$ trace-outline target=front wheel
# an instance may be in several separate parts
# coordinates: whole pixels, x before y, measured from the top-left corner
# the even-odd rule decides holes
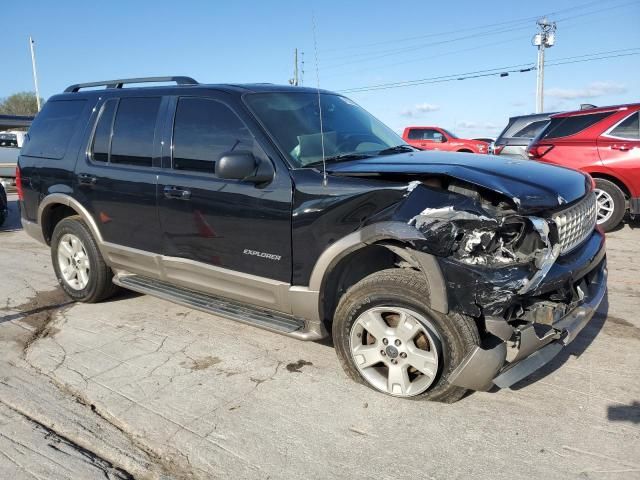
[[[624,194],[616,184],[608,180],[597,178],[595,180],[596,185],[595,189],[597,206],[597,222],[605,232],[611,231],[620,224],[626,211],[626,203]]]
[[[423,273],[414,270],[402,269],[392,269],[373,273],[349,289],[340,301],[335,314],[332,330],[334,343],[343,369],[353,379],[374,389],[393,396],[440,401],[450,403],[459,400],[466,393],[465,389],[451,385],[448,381],[449,376],[470,351],[479,343],[478,329],[471,318],[455,314],[443,315],[431,309],[429,303],[429,288]]]
[[[53,266],[59,283],[64,290],[73,300],[88,303],[98,302],[107,298],[114,294],[117,288],[112,282],[113,273],[106,264],[91,233],[86,225],[78,215],[62,219],[56,226],[53,233],[51,243],[51,251]]]

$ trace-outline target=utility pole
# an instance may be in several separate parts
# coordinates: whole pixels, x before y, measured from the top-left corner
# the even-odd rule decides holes
[[[543,98],[544,94],[544,81],[545,49],[553,46],[555,42],[556,23],[548,21],[546,17],[537,20],[537,24],[539,31],[533,38],[532,42],[538,49],[537,64],[536,68],[537,72],[536,105],[536,113],[542,113],[544,109],[544,102]]]
[[[31,36],[29,36],[29,42],[31,55],[33,75],[34,80],[35,90],[37,105],[38,113],[41,108],[41,103],[40,99],[38,83],[34,49],[35,42]]]
[[[294,76],[293,78],[289,80],[289,83],[294,86],[298,86],[299,84],[298,69],[298,50],[299,49],[295,48],[294,53]]]

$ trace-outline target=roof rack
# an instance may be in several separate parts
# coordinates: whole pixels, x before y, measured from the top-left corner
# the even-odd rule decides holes
[[[198,82],[193,78],[185,76],[169,76],[165,77],[147,77],[123,79],[119,79],[103,81],[77,84],[72,85],[66,88],[63,92],[78,92],[81,88],[86,88],[103,86],[106,88],[123,88],[124,84],[141,83],[172,82],[176,82],[177,85],[198,85]]]

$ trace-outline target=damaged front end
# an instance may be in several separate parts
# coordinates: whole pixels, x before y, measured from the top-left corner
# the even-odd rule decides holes
[[[445,266],[447,280],[452,290],[458,290],[454,297],[461,313],[479,317],[488,308],[491,314],[499,314],[510,302],[513,295],[521,295],[537,288],[560,254],[560,245],[557,228],[553,222],[534,215],[523,215],[518,212],[517,202],[495,193],[456,181],[446,182],[442,179],[426,181],[415,181],[409,184],[406,206],[418,204],[430,205],[408,219],[409,225],[414,226],[424,237],[424,241],[413,244],[417,249],[439,257]]]
[[[483,340],[450,377],[450,383],[477,390],[487,390],[493,385],[507,387],[528,375],[555,356],[584,326],[602,300],[606,287],[606,265],[602,235],[594,230],[595,219],[589,206],[591,193],[562,212],[585,211],[580,228],[584,238],[571,238],[573,252],[562,249],[568,242],[554,212],[520,212],[517,200],[458,181],[438,178],[414,181],[409,184],[407,197],[396,213],[402,216],[424,236],[424,240],[414,241],[411,247],[436,256],[445,279],[449,309],[475,318]],[[408,214],[418,205],[426,206],[413,215]]]

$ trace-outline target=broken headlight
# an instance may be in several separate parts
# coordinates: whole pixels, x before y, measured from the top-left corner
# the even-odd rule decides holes
[[[499,224],[483,227],[465,229],[462,224],[458,226],[457,247],[454,251],[454,255],[462,262],[475,265],[496,265],[528,263],[544,253],[547,246],[547,238],[542,238],[530,219],[516,216],[511,216],[503,219]]]

